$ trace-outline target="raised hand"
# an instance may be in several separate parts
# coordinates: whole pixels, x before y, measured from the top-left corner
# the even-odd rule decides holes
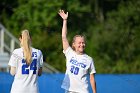
[[[62,33],[62,43],[64,52],[69,46],[69,43],[67,39],[67,24],[68,12],[66,13],[65,14],[64,10],[59,10],[58,14],[60,15],[63,20]]]
[[[59,13],[58,13],[62,18],[63,20],[67,20],[68,16],[68,12],[66,13],[65,14],[64,10],[59,10]]]

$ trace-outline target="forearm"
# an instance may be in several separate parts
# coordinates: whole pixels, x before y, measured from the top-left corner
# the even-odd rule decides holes
[[[63,20],[62,33],[62,41],[64,52],[69,46],[69,44],[67,38],[67,24],[68,12],[66,13],[64,13],[64,10],[59,10],[59,14],[62,18]]]
[[[94,76],[94,74],[90,74],[90,82],[93,92],[93,93],[97,93],[96,88],[96,82]]]
[[[16,73],[16,68],[14,67],[9,67],[10,71],[10,73],[13,77]]]
[[[96,88],[96,82],[94,81],[89,82],[91,83],[91,85],[93,93],[97,93]]]
[[[67,38],[67,20],[65,19],[63,19],[63,23],[62,32],[62,37],[63,49],[66,50],[69,46],[69,44]]]
[[[38,76],[41,76],[42,74],[42,67],[40,67],[38,72]]]
[[[63,23],[62,32],[62,40],[64,38],[65,39],[67,35],[67,20],[65,19],[63,19]]]

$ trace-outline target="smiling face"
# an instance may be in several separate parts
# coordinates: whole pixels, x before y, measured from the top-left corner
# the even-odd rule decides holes
[[[74,37],[72,45],[73,48],[77,54],[83,54],[85,47],[85,40],[83,36],[78,35]]]

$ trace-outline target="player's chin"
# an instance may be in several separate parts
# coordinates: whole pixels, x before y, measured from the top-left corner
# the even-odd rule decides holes
[[[82,54],[84,52],[84,48],[80,48],[79,50]]]

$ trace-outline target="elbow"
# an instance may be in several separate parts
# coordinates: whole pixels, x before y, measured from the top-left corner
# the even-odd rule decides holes
[[[13,77],[14,75],[16,74],[10,73]]]
[[[96,81],[92,78],[90,78],[90,82],[94,82]]]
[[[41,67],[38,72],[38,76],[41,76],[42,74],[42,67]]]
[[[42,74],[43,73],[39,73],[38,76],[41,76]]]
[[[15,74],[15,72],[10,71],[10,73],[13,77]]]
[[[12,76],[14,76],[16,73],[16,68],[14,67],[10,67],[10,71],[9,71]]]
[[[94,74],[91,74],[90,76],[90,80],[91,82],[95,82],[95,79]]]
[[[62,41],[64,42],[68,42],[67,38],[64,36],[62,36]]]
[[[67,38],[66,37],[65,35],[62,35],[62,40]]]

